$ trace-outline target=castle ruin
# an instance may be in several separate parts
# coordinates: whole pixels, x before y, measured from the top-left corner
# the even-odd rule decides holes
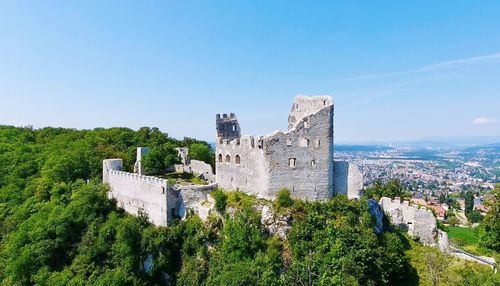
[[[190,159],[186,148],[176,148],[182,163],[173,166],[177,172],[196,174],[208,184],[169,185],[167,180],[152,176],[146,176],[147,172],[142,163],[142,156],[148,153],[150,149],[143,147],[137,147],[137,160],[132,174],[122,171],[123,163],[121,159],[108,159],[103,161],[103,182],[110,185],[108,196],[116,200],[119,207],[132,214],[145,213],[154,225],[167,226],[174,217],[184,217],[189,208],[200,213],[205,207],[202,203],[208,199],[210,192],[219,187],[225,190],[237,190],[262,198],[273,199],[281,188],[289,189],[293,197],[306,200],[324,200],[330,198],[335,194],[344,194],[351,198],[359,198],[363,187],[363,176],[357,167],[346,162],[336,162],[333,157],[334,147],[333,117],[334,113],[333,99],[329,96],[296,96],[288,119],[288,128],[286,132],[276,131],[266,136],[243,136],[235,113],[216,115],[216,171],[214,175],[212,167],[204,162]]]
[[[264,198],[273,199],[281,188],[289,189],[293,197],[310,200],[324,200],[332,197],[334,193],[345,194],[352,198],[359,198],[363,185],[362,174],[355,166],[351,166],[346,162],[334,162],[334,118],[334,110],[333,99],[329,96],[296,96],[288,120],[288,128],[286,132],[276,131],[266,136],[242,136],[238,121],[234,113],[220,115],[216,114],[216,180],[220,188],[228,190],[237,190]]]

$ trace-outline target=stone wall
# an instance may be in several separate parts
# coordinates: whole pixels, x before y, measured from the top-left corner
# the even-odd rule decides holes
[[[328,105],[318,111],[303,118],[287,132],[276,132],[264,139],[264,156],[269,178],[269,186],[265,196],[274,198],[279,190],[284,187],[289,189],[293,197],[303,199],[316,200],[329,199],[333,194],[333,105]],[[325,97],[320,97],[321,105]]]
[[[175,186],[174,190],[180,194],[176,202],[176,207],[178,210],[178,215],[182,218],[184,218],[186,214],[188,209],[190,209],[197,213],[198,209],[201,204],[209,199],[209,194],[217,188],[217,183],[206,185],[195,185]]]
[[[211,165],[199,160],[191,160],[189,157],[188,148],[183,147],[181,148],[176,148],[176,149],[181,160],[181,164],[175,164],[174,167],[175,172],[182,173],[188,173],[200,175],[201,179],[209,183],[215,183],[216,179]]]
[[[274,198],[280,188],[288,188],[293,197],[314,200],[330,198],[333,194],[333,100],[329,97],[299,97],[295,99],[289,118],[289,128],[287,132],[277,131],[267,136],[254,137],[246,136],[230,139],[218,135],[216,147],[216,173],[217,181],[220,187],[229,190],[239,189],[244,192],[266,198]],[[237,122],[236,116],[232,115],[230,119]],[[299,118],[302,114],[306,117]]]
[[[222,138],[216,147],[216,180],[219,186],[226,190],[234,190],[238,189],[243,192],[254,195],[262,194],[267,190],[269,178],[265,169],[264,152],[262,148],[262,143],[257,143],[255,139],[251,136],[245,136],[231,141]],[[239,164],[236,160],[237,156],[239,159]]]
[[[210,183],[215,183],[215,176],[211,165],[199,160],[190,160],[189,166],[192,173],[199,174],[202,178],[204,180]]]
[[[288,129],[290,130],[295,126],[305,117],[317,112],[321,109],[327,106],[333,105],[333,101],[332,97],[328,96],[295,96],[291,111],[289,115],[288,122],[289,122]]]
[[[147,213],[151,223],[160,226],[166,226],[176,211],[174,205],[168,203],[167,197],[171,196],[175,197],[176,194],[170,191],[166,180],[155,177],[147,176],[134,173],[130,173],[121,171],[122,163],[121,159],[103,160],[103,182],[109,184],[110,190],[107,197],[116,199],[118,207],[122,208],[129,213],[135,215],[141,210]]]
[[[392,223],[402,228],[407,230],[410,236],[419,238],[422,243],[429,245],[435,245],[437,242],[437,222],[432,212],[426,209],[420,209],[414,206],[410,206],[408,200],[402,203],[398,200],[392,200],[386,197],[380,199],[380,204],[385,213],[390,219]]]
[[[363,182],[363,175],[359,168],[354,164],[343,161],[334,161],[334,172],[333,170],[334,178],[333,180],[334,184],[334,193],[347,195],[349,199],[358,199],[362,196]]]

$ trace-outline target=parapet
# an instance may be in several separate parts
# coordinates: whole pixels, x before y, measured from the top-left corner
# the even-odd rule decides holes
[[[109,183],[109,174],[110,170],[122,170],[123,166],[123,160],[121,159],[106,159],[104,160],[103,161],[103,167],[102,165],[103,171],[102,169],[103,181],[105,183]]]
[[[239,124],[237,119],[235,113],[228,114],[224,113],[222,116],[219,114],[216,115],[216,121],[217,139],[225,139],[232,140],[241,137],[241,132]]]
[[[121,177],[127,180],[136,181],[153,185],[162,186],[167,186],[168,182],[166,179],[164,179],[156,177],[143,175],[135,173],[131,173],[118,170],[110,170],[109,173],[110,175],[115,176]]]

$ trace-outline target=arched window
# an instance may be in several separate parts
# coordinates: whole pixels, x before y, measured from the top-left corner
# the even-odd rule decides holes
[[[226,163],[229,163],[230,161],[230,155],[226,155],[225,159]]]
[[[222,154],[219,154],[218,157],[218,161],[221,162],[222,162]]]
[[[241,160],[240,155],[236,155],[235,158],[235,162],[236,164],[240,164]]]
[[[317,149],[320,145],[320,140],[315,140],[315,146]]]

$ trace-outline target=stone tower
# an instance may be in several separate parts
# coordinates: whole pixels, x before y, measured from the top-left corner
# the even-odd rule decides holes
[[[217,182],[220,187],[227,190],[238,190],[265,198],[274,198],[281,188],[288,188],[294,197],[304,199],[314,200],[330,198],[333,194],[333,99],[328,96],[296,96],[288,119],[289,127],[287,132],[276,131],[266,136],[241,136],[238,122],[234,114],[217,116],[216,169]]]
[[[241,137],[241,133],[239,124],[237,119],[234,113],[230,113],[228,117],[227,113],[222,115],[218,114],[216,116],[216,123],[217,139],[225,139],[232,140]]]

